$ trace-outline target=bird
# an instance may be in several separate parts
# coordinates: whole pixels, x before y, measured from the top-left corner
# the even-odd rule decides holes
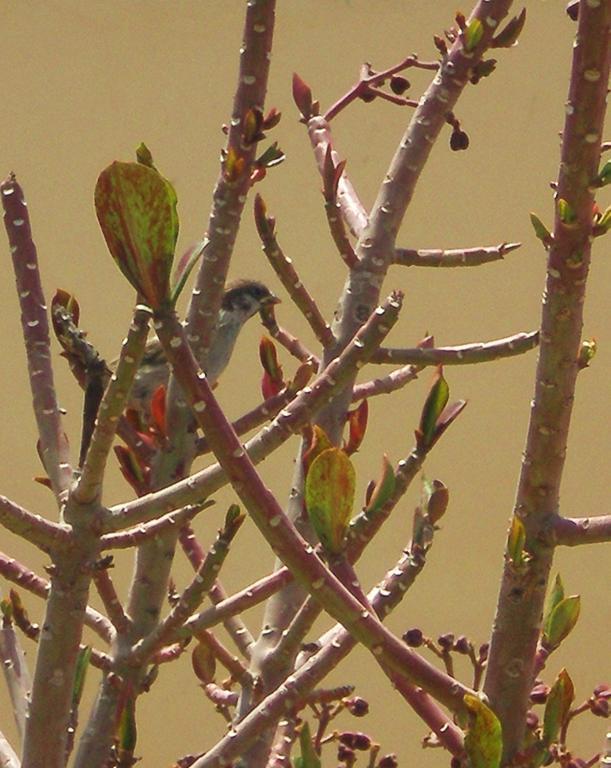
[[[219,313],[216,334],[209,352],[206,373],[210,384],[214,386],[229,363],[238,336],[247,321],[259,313],[281,301],[264,283],[250,279],[239,279],[228,284],[224,292]],[[143,414],[149,411],[151,398],[160,385],[167,385],[169,374],[169,367],[160,343],[155,336],[148,340],[143,358],[136,374],[129,400],[129,406]]]

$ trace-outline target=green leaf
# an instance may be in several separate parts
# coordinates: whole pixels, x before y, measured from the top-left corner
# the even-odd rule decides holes
[[[560,574],[557,574],[552,587],[546,598],[544,609],[543,627],[546,627],[550,615],[553,610],[564,597],[565,595],[563,583]]]
[[[422,411],[419,430],[423,447],[427,449],[432,445],[437,425],[437,421],[444,409],[449,399],[449,387],[443,376],[442,366],[439,366],[435,375],[433,382]]]
[[[595,180],[595,186],[602,187],[608,185],[611,181],[611,161],[607,161],[597,176]]]
[[[121,712],[118,728],[118,740],[120,749],[125,752],[132,753],[136,745],[137,739],[137,731],[135,713],[135,704],[133,696],[130,696],[125,702]]]
[[[301,755],[294,760],[295,768],[321,768],[321,761],[314,748],[310,732],[309,724],[304,722],[299,736]]]
[[[609,206],[596,222],[596,230],[601,233],[606,233],[611,226],[611,206]]]
[[[474,50],[482,39],[484,30],[482,22],[478,19],[474,18],[469,23],[464,32],[464,49],[466,52],[470,52]]]
[[[477,696],[470,694],[465,694],[463,701],[469,712],[469,726],[464,741],[465,749],[468,755],[470,768],[499,768],[502,754],[502,731],[500,722],[492,710]]]
[[[566,669],[562,669],[559,674],[551,689],[546,702],[543,721],[543,738],[546,744],[551,744],[557,740],[560,730],[566,721],[572,703],[574,698],[574,687],[571,679]]]
[[[79,650],[75,670],[75,675],[72,694],[72,708],[76,709],[78,706],[81,698],[86,676],[88,669],[92,651],[90,646],[86,646]]]
[[[561,221],[565,224],[570,224],[574,223],[576,219],[576,215],[574,210],[568,201],[560,197],[557,201],[557,208],[559,217]]]
[[[573,629],[579,617],[580,611],[580,595],[575,595],[561,599],[550,612],[545,623],[543,632],[542,643],[547,650],[555,650]]]
[[[95,192],[95,207],[99,223],[111,254],[125,276],[154,310],[170,298],[170,275],[179,227],[176,208],[177,200],[173,186],[155,170],[139,163],[114,162],[101,173],[97,181]]]
[[[375,485],[366,506],[365,511],[368,515],[373,515],[381,509],[394,492],[396,483],[396,477],[387,455],[384,453],[382,461],[382,471],[381,476]]]
[[[514,516],[512,520],[511,526],[508,538],[507,553],[510,560],[514,567],[519,568],[525,562],[524,551],[524,547],[526,539],[526,533],[525,528],[522,522],[518,517]]]
[[[145,143],[142,141],[136,150],[136,159],[138,163],[154,169],[155,167],[151,151]]]
[[[305,499],[307,512],[320,541],[326,551],[331,554],[338,554],[343,548],[345,533],[353,508],[355,488],[355,470],[349,458],[341,449],[333,447],[322,451],[310,464],[305,483]]]
[[[553,240],[551,233],[535,213],[530,212],[530,219],[535,232],[536,237],[543,243],[546,248],[549,247]]]

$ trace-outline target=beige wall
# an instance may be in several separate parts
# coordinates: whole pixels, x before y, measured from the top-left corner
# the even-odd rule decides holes
[[[2,13],[2,118],[0,122],[0,174],[14,169],[27,194],[48,300],[58,286],[74,292],[81,302],[83,324],[104,355],[115,356],[133,305],[131,291],[105,252],[91,203],[97,173],[113,159],[130,159],[138,142],[147,142],[159,167],[175,184],[179,197],[182,249],[200,236],[205,225],[234,84],[244,4],[235,0],[199,2],[45,0],[5,4]],[[563,12],[564,2],[529,2],[527,26],[517,49],[498,51],[498,72],[465,93],[456,112],[472,142],[468,152],[449,152],[449,129],[435,148],[401,232],[400,244],[412,247],[461,247],[520,240],[524,247],[498,263],[472,270],[392,270],[386,286],[407,292],[402,320],[391,342],[411,346],[428,330],[441,345],[486,340],[537,327],[545,266],[544,254],[529,225],[529,210],[551,221],[550,180],[555,179],[573,27]],[[486,641],[495,603],[507,520],[511,510],[533,383],[535,354],[523,358],[446,371],[454,397],[469,398],[468,408],[430,456],[425,472],[449,485],[452,500],[424,573],[389,623],[398,632],[417,625],[432,636],[449,631]],[[413,51],[433,59],[432,35],[450,24],[457,3],[389,0],[287,0],[280,4],[268,104],[277,106],[285,116],[274,133],[288,157],[259,187],[276,219],[281,243],[329,317],[344,279],[344,268],[327,234],[318,176],[291,98],[290,73],[298,71],[326,107],[352,83],[364,59],[383,69]],[[611,358],[608,292],[611,268],[604,241],[596,243],[584,334],[598,338],[599,353],[591,369],[580,376],[562,498],[564,512],[573,516],[608,513],[607,487]],[[39,471],[13,282],[6,248],[5,279],[0,282],[0,331],[4,352],[0,406],[0,491],[37,512],[53,515],[48,492],[30,481]],[[566,664],[582,699],[609,673],[610,561],[607,549],[600,545],[588,550],[562,551],[556,560],[569,593],[583,594],[582,620],[563,648],[549,661],[548,681]],[[142,698],[139,752],[148,766],[166,766],[183,753],[200,751],[224,727],[200,694],[187,658],[163,671],[152,693]],[[334,122],[335,140],[364,203],[369,205],[410,113],[383,103],[357,104]],[[357,651],[333,679],[355,682],[372,703],[369,721],[352,722],[381,741],[382,749],[427,765],[447,764],[439,752],[420,752],[417,739],[426,731],[387,686],[386,680],[364,651]],[[361,490],[378,471],[383,450],[395,461],[408,453],[430,375],[391,398],[382,397],[371,403],[367,443],[356,458]],[[232,417],[258,401],[257,326],[253,322],[218,393]],[[415,487],[358,567],[365,585],[373,584],[398,557],[409,536],[411,513],[419,494]],[[228,562],[225,580],[230,590],[265,572],[271,562],[254,526],[248,524]],[[282,292],[261,253],[249,211],[237,247],[231,274],[256,276]],[[57,376],[71,440],[77,451],[81,396],[58,358]],[[293,444],[262,467],[266,480],[284,499],[290,478]],[[574,729],[584,758],[600,747],[606,723],[583,718]],[[214,534],[229,493],[196,524],[204,543]],[[296,310],[286,301],[279,310],[281,320],[310,344],[314,342]],[[41,569],[44,561],[6,533],[1,547]],[[131,495],[115,470],[106,492],[109,503]],[[132,568],[127,555],[118,555],[114,578],[124,591]],[[428,73],[408,72],[415,98],[428,81]],[[179,556],[176,581],[184,585],[190,571]],[[31,613],[40,619],[40,603],[26,596]],[[255,632],[260,615],[248,616]],[[287,372],[295,364],[283,356]]]

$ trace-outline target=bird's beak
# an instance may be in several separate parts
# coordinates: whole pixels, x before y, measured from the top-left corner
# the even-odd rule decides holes
[[[261,300],[261,304],[266,307],[275,305],[281,303],[281,299],[273,294],[270,295]]]

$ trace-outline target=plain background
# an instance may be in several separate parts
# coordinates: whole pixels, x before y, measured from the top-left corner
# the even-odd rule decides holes
[[[97,174],[111,161],[132,159],[139,141],[148,143],[157,164],[176,186],[181,220],[180,251],[199,238],[205,228],[223,137],[220,126],[230,115],[245,4],[236,0],[129,1],[31,0],[3,8],[1,172],[15,171],[27,195],[48,301],[58,287],[74,292],[82,305],[82,324],[105,356],[115,357],[130,318],[133,295],[105,250],[91,203]],[[438,344],[460,344],[537,328],[546,257],[531,229],[527,214],[534,209],[548,223],[552,217],[551,180],[555,179],[574,26],[557,0],[533,0],[519,47],[496,52],[498,71],[475,87],[468,87],[455,112],[472,141],[468,152],[450,152],[449,129],[444,131],[423,174],[398,240],[406,247],[465,247],[520,240],[524,246],[504,261],[473,269],[439,271],[392,268],[385,288],[406,291],[402,320],[392,333],[392,345],[412,346],[427,332],[434,333]],[[443,632],[468,635],[477,644],[487,640],[496,600],[507,521],[511,511],[531,398],[536,352],[523,357],[446,371],[453,398],[468,398],[468,408],[429,457],[424,471],[449,485],[452,500],[423,574],[388,622],[398,634],[416,625],[433,638]],[[288,157],[258,188],[278,222],[279,241],[329,318],[346,274],[327,232],[318,177],[304,130],[290,96],[293,70],[309,83],[324,110],[352,84],[364,60],[381,70],[416,50],[424,60],[437,56],[431,38],[453,22],[455,1],[284,0],[279,6],[268,102],[283,111],[283,120],[273,133]],[[610,349],[608,245],[596,241],[585,315],[584,335],[598,339],[599,351],[592,367],[580,375],[562,494],[562,511],[573,516],[607,513]],[[30,479],[40,473],[8,248],[0,286],[0,330],[4,360],[0,404],[0,491],[33,511],[54,517],[48,492]],[[559,551],[553,572],[561,571],[568,594],[582,593],[582,616],[576,630],[549,662],[544,677],[550,683],[565,664],[575,682],[579,701],[609,674],[610,562],[607,546]],[[168,766],[181,755],[206,748],[225,726],[198,688],[187,656],[162,670],[153,691],[141,699],[138,752],[149,766]],[[359,648],[334,675],[333,682],[352,682],[370,702],[371,714],[366,721],[345,720],[342,727],[363,728],[406,765],[416,759],[424,766],[447,764],[447,756],[418,746],[425,729],[405,706],[367,653]],[[334,140],[365,206],[369,206],[411,112],[382,102],[357,103],[333,122]],[[417,382],[391,397],[373,399],[366,443],[356,458],[360,492],[379,469],[383,451],[395,461],[408,454],[431,373],[425,370]],[[217,392],[232,418],[259,401],[258,324],[252,322]],[[373,585],[395,561],[410,538],[411,514],[420,494],[416,483],[358,566],[364,585]],[[268,571],[273,559],[253,524],[247,522],[222,574],[230,592]],[[249,205],[230,274],[257,277],[282,294],[256,238]],[[74,451],[78,448],[81,395],[58,357],[57,382]],[[262,474],[281,499],[286,498],[297,441],[262,465]],[[586,757],[601,747],[606,724],[587,715],[573,729],[579,755]],[[232,496],[226,491],[196,525],[204,543],[210,541]],[[280,320],[312,346],[315,342],[297,311],[286,300],[278,310]],[[7,533],[1,547],[41,571],[46,561]],[[110,504],[133,496],[114,468],[104,496]],[[130,579],[131,557],[119,554],[113,575],[123,595]],[[410,95],[418,99],[431,74],[412,69]],[[175,576],[178,586],[186,584],[190,570],[179,554]],[[42,618],[40,602],[21,591],[34,619]],[[246,617],[254,633],[261,615],[255,610]],[[1,729],[14,736],[7,708]],[[281,352],[289,377],[296,364]],[[469,671],[459,664],[459,672],[468,683]],[[93,684],[80,716],[85,719]],[[25,640],[32,664],[35,647]],[[335,764],[329,751],[324,765]]]

